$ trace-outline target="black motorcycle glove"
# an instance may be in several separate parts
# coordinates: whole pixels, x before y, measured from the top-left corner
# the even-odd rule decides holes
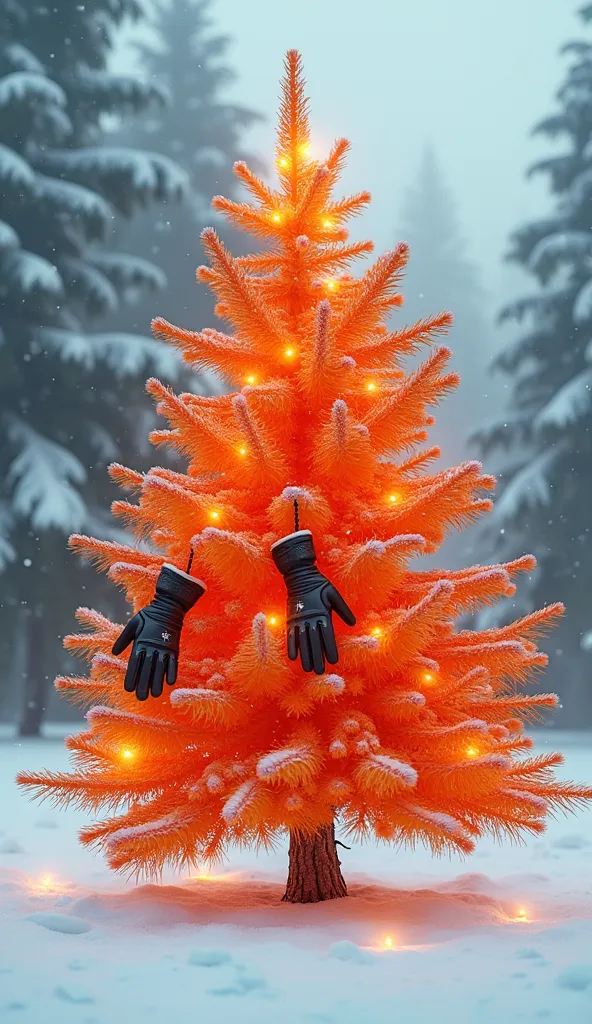
[[[316,557],[311,533],[307,529],[293,533],[272,545],[272,555],[275,565],[284,577],[287,588],[287,649],[289,660],[297,660],[299,653],[303,670],[323,674],[325,670],[325,659],[330,665],[339,662],[332,620],[332,611],[336,612],[347,625],[355,626],[355,616],[337,590],[315,565]]]
[[[127,623],[112,648],[113,655],[121,654],[134,641],[125,676],[124,687],[127,692],[135,692],[138,700],[145,701],[151,693],[154,698],[162,694],[165,676],[168,684],[173,685],[177,677],[180,635],[185,615],[205,592],[206,586],[199,580],[169,564],[163,564],[157,581],[155,596],[151,603],[136,613]]]

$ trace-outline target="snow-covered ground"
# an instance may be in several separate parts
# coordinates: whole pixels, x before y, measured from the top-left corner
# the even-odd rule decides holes
[[[67,759],[60,740],[16,742],[0,737],[0,1020],[36,1024],[104,1024],[173,1021],[177,1024],[426,1024],[486,1024],[540,1020],[573,1024],[592,1023],[592,809],[550,823],[547,834],[518,847],[483,842],[470,859],[433,860],[426,851],[396,851],[383,845],[356,845],[340,852],[350,898],[307,907],[280,904],[287,863],[285,848],[270,856],[234,851],[226,868],[211,877],[167,878],[162,886],[133,885],[111,875],[100,858],[76,844],[82,815],[28,803],[13,783],[20,768],[64,767]],[[592,736],[543,733],[536,740],[540,749],[562,749],[566,756],[565,776],[592,783]]]

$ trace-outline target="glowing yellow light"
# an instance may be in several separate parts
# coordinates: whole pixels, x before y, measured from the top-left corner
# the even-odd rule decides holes
[[[423,681],[427,683],[431,683],[434,679],[434,677],[431,673],[427,672],[423,674]]]
[[[376,637],[382,636],[382,630],[378,627],[376,627],[371,630],[372,634]]]
[[[217,520],[220,516],[220,512],[217,510],[210,510],[209,514],[209,518],[213,520]]]
[[[311,152],[311,145],[308,143],[304,143],[300,148],[300,152],[301,156],[305,157],[310,156]]]
[[[526,922],[528,919],[527,910],[524,908],[519,908],[517,914],[517,920]]]
[[[129,748],[126,748],[122,750],[121,755],[123,759],[127,760],[131,760],[134,756],[134,752]]]
[[[332,279],[326,279],[325,283],[325,287],[330,291],[335,291],[337,288],[337,282],[336,280],[331,278]]]
[[[467,756],[471,758],[478,756],[479,751],[478,750],[478,749],[472,746],[469,746],[466,751]]]
[[[395,493],[389,495],[389,502],[393,504],[397,503],[399,500],[399,495]]]
[[[282,216],[280,212],[277,211],[272,214],[272,218],[271,218],[273,222],[279,224],[282,220]]]
[[[385,947],[390,949],[393,945],[393,941],[391,937],[387,936],[384,941],[384,943]]]
[[[252,385],[256,383],[256,378],[254,375],[250,375],[246,377],[246,383]]]
[[[244,457],[247,453],[247,449],[245,447],[241,447],[239,450],[239,454]]]
[[[274,615],[270,615],[272,616],[268,616],[267,620],[269,624],[269,625],[273,626],[277,625],[278,621],[278,617]]]
[[[334,223],[328,218],[327,218],[323,220],[322,225],[323,227],[327,229],[332,227],[332,223]]]
[[[366,387],[368,391],[372,391],[376,390],[377,384],[371,381],[367,383]]]
[[[278,159],[278,164],[279,166],[284,168],[288,166],[289,165],[289,161],[287,157],[283,156]]]
[[[292,358],[295,354],[295,350],[291,347],[287,347],[284,351],[284,355],[288,358]]]

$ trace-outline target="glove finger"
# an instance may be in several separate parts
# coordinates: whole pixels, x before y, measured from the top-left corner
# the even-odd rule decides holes
[[[156,662],[152,683],[151,691],[153,697],[160,697],[163,691],[163,687],[165,670],[165,666],[166,652],[161,652]]]
[[[306,673],[312,671],[313,666],[312,657],[308,632],[307,623],[300,623],[298,630],[298,642],[300,653],[302,667]]]
[[[325,668],[325,663],[324,659],[322,639],[320,631],[320,622],[310,623],[309,630],[309,636],[314,672],[318,675],[323,675]]]
[[[128,692],[132,692],[137,689],[140,681],[144,664],[146,653],[144,649],[140,649],[133,654],[128,667],[128,671],[133,659],[135,659],[133,672],[128,681],[128,677],[126,674],[125,688]]]
[[[298,655],[298,627],[294,625],[288,627],[287,640],[287,651],[289,660],[293,661],[297,659]]]
[[[166,665],[166,679],[168,684],[172,685],[176,682],[177,676],[177,658],[175,653],[171,651],[168,655],[168,659]]]
[[[322,638],[326,659],[329,664],[336,664],[338,661],[338,652],[332,623],[321,620],[319,624],[320,633]]]
[[[139,615],[136,613],[133,617],[129,619],[119,636],[114,643],[112,649],[112,654],[117,655],[121,654],[135,638],[140,621]]]
[[[355,616],[337,589],[331,584],[327,591],[327,598],[329,605],[340,617],[347,625],[352,626],[356,624],[356,620]]]
[[[130,693],[135,690],[140,662],[140,657],[137,651],[132,650],[127,666],[124,683],[124,688],[126,692]]]
[[[136,689],[137,700],[144,701],[148,698],[152,680],[154,668],[154,659],[159,655],[155,652],[146,651],[141,670],[140,675]]]

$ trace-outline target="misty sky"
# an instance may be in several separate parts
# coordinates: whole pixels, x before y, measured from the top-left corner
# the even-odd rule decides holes
[[[302,50],[311,100],[315,151],[325,152],[333,138],[344,134],[354,144],[344,186],[349,190],[371,189],[374,204],[361,222],[362,233],[373,238],[379,249],[390,247],[396,239],[402,199],[414,176],[425,144],[433,143],[457,200],[458,210],[470,252],[482,268],[485,285],[495,298],[505,276],[499,261],[511,229],[525,219],[546,211],[546,191],[542,181],[525,181],[524,170],[541,153],[548,153],[548,142],[530,138],[532,124],[551,111],[554,94],[560,82],[564,62],[558,55],[559,45],[583,31],[571,0],[398,0],[292,0],[288,3],[265,0],[213,0],[212,13],[220,30],[234,37],[229,56],[240,77],[232,95],[269,116],[268,123],[252,131],[249,144],[270,157],[283,51],[292,46]]]

